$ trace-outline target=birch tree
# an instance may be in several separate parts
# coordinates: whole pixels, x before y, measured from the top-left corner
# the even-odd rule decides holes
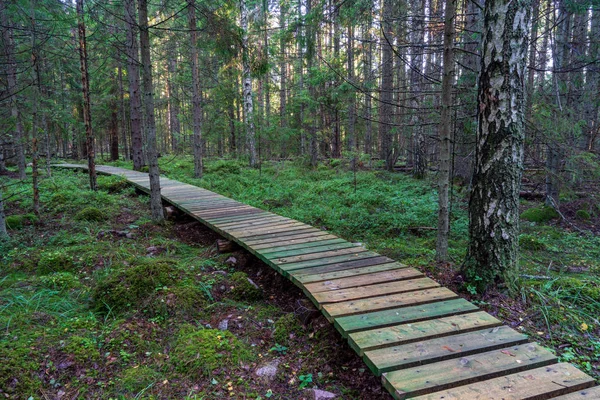
[[[241,23],[242,35],[242,40],[243,88],[244,120],[246,128],[246,137],[249,155],[249,163],[252,168],[258,165],[255,138],[254,113],[253,110],[253,98],[252,81],[250,67],[250,60],[248,38],[248,9],[246,0],[240,0]]]
[[[526,79],[526,65],[530,11],[529,4],[523,1],[499,0],[485,0],[482,57],[478,88],[478,127],[476,145],[475,167],[469,205],[469,245],[464,267],[465,279],[480,290],[485,290],[490,285],[504,281],[510,284],[518,264],[519,192],[523,167],[524,127],[524,83]]]

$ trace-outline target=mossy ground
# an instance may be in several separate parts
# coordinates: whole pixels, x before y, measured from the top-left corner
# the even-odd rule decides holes
[[[217,255],[214,244],[218,236],[192,220],[183,219],[158,226],[151,224],[148,215],[148,199],[128,187],[115,189],[114,178],[98,177],[100,190],[96,193],[86,190],[87,176],[79,172],[55,170],[52,178],[45,177],[41,182],[41,215],[38,221],[26,220],[20,230],[10,230],[11,239],[0,244],[0,396],[14,399],[29,398],[122,398],[255,399],[271,393],[274,399],[299,399],[303,397],[297,376],[312,372],[315,386],[338,393],[342,399],[379,399],[387,396],[376,378],[363,370],[356,376],[363,363],[345,344],[330,324],[320,317],[288,329],[286,351],[275,351],[281,320],[305,312],[297,303],[304,297],[295,287],[263,264],[253,259],[239,270],[224,263],[228,255]],[[5,204],[8,215],[26,215],[31,209],[30,182],[10,186],[10,193],[23,192]],[[280,372],[271,384],[256,379],[254,369],[275,359],[280,359]],[[102,210],[103,218],[99,221],[76,219],[75,215],[91,204]],[[237,171],[226,163],[215,169],[217,173]],[[228,331],[217,330],[224,319],[228,321]],[[258,285],[259,290],[249,283],[248,277]],[[129,233],[127,237],[114,232]]]

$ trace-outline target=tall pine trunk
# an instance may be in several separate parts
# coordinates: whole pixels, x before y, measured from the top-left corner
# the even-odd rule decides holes
[[[125,14],[127,43],[126,47],[127,63],[127,70],[129,85],[130,118],[131,140],[131,153],[133,161],[133,169],[139,171],[144,165],[141,106],[141,98],[139,76],[139,51],[137,35],[137,29],[135,5],[135,0],[125,0]]]
[[[475,168],[469,204],[469,245],[464,267],[465,277],[468,282],[479,290],[484,290],[491,285],[503,281],[512,286],[518,262],[519,206],[519,193],[523,168],[524,120],[526,65],[530,11],[526,3],[509,0],[486,0],[484,11],[484,31],[481,68],[478,89],[478,130],[477,134]]]
[[[381,144],[380,153],[380,158],[385,160],[385,166],[388,171],[392,171],[395,158],[393,151],[393,140],[391,131],[392,117],[393,83],[393,54],[391,44],[393,39],[392,34],[392,0],[383,0],[381,30],[382,35],[381,42],[382,43],[381,64],[382,75],[380,87],[379,106],[379,135]]]
[[[164,215],[160,190],[160,181],[158,161],[155,120],[154,99],[154,93],[152,75],[152,67],[150,53],[150,45],[147,10],[147,0],[139,0],[139,16],[140,38],[144,99],[144,103],[146,122],[146,143],[149,172],[151,216],[154,221],[160,223],[164,220]]]
[[[91,109],[89,86],[89,80],[87,60],[86,34],[85,30],[83,0],[77,0],[78,29],[79,45],[80,65],[83,99],[83,116],[86,135],[86,149],[88,165],[88,171],[91,190],[97,190],[95,163],[94,139],[92,130]]]
[[[253,100],[252,80],[250,72],[250,60],[248,38],[248,10],[246,0],[240,0],[242,39],[243,90],[244,115],[246,131],[246,139],[249,155],[249,163],[251,167],[256,167],[258,162],[256,148],[254,119]]]
[[[436,248],[436,260],[439,262],[446,262],[448,258],[449,212],[450,159],[451,152],[452,112],[452,90],[454,79],[454,49],[453,51],[455,31],[454,25],[456,5],[456,0],[445,0],[445,18],[443,52],[443,68],[441,102],[441,110],[439,130],[439,161],[438,184],[438,203],[439,207],[438,218],[438,226]]]
[[[198,64],[197,34],[195,0],[188,0],[188,19],[190,34],[190,49],[192,84],[192,105],[193,127],[193,144],[194,166],[194,177],[201,178],[203,174],[203,159],[202,136],[202,110],[200,88]]]

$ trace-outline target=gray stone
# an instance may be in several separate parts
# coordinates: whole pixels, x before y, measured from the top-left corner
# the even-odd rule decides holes
[[[305,392],[310,400],[322,400],[333,399],[337,397],[337,395],[333,393],[318,389],[306,389]]]
[[[229,320],[228,319],[224,319],[220,321],[218,325],[218,329],[224,331],[228,329],[228,324]]]
[[[256,369],[255,374],[258,377],[262,380],[268,383],[272,382],[275,378],[277,374],[280,361],[278,360],[274,360]]]

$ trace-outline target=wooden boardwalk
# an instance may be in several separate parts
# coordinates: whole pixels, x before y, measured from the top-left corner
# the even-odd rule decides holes
[[[210,191],[162,177],[161,192],[165,200],[225,237],[234,241],[300,287],[363,359],[371,371],[382,378],[383,385],[395,399],[460,400],[573,399],[600,399],[600,386],[594,386],[594,379],[567,363],[559,363],[553,353],[535,343],[531,343],[525,335],[503,325],[500,321],[414,269],[303,223],[252,207]],[[148,174],[114,167],[97,166],[98,173],[123,176],[142,191],[149,192]],[[86,169],[83,165],[67,164],[57,166]]]

